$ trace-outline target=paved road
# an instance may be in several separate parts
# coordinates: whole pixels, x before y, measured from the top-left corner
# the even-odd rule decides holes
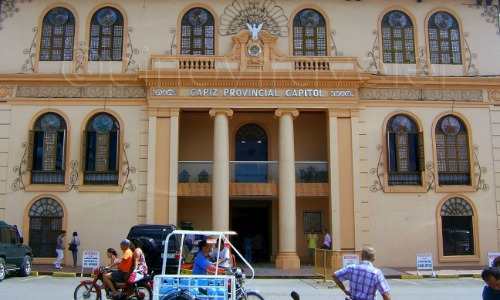
[[[393,299],[414,300],[469,300],[480,299],[483,284],[481,280],[469,278],[461,279],[432,279],[409,281],[411,280],[389,280],[392,289]],[[0,283],[0,299],[17,300],[35,299],[40,300],[71,300],[74,289],[78,282],[76,278],[55,278],[44,276],[27,278],[10,278]],[[267,280],[256,280],[250,283],[250,286],[257,289],[264,295],[266,300],[291,300],[288,296],[291,290],[295,290],[301,293],[303,300],[343,300],[340,290],[332,287],[331,284],[320,284],[313,280]]]

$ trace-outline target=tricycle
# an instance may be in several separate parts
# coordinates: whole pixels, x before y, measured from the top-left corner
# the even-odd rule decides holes
[[[228,267],[222,268],[219,265],[221,254],[221,249],[228,247],[242,261],[246,268],[251,274],[249,279],[254,279],[255,273],[253,268],[250,264],[231,243],[228,237],[236,235],[234,231],[205,231],[175,230],[168,235],[165,240],[163,257],[162,274],[154,276],[153,293],[153,300],[175,300],[173,299],[185,300],[265,300],[257,291],[247,289],[245,286],[246,275],[241,268],[237,268],[234,264]],[[215,252],[215,259],[212,275],[194,275],[190,269],[190,265],[185,263],[183,251],[188,252],[189,247],[184,247],[185,243],[192,244],[195,237],[201,237],[202,240],[209,240],[216,241]],[[176,238],[180,237],[180,252],[176,274],[166,274],[166,268],[169,246],[170,237]]]

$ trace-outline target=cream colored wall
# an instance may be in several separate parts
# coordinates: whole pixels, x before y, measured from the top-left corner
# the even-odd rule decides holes
[[[179,122],[179,161],[212,161],[213,157],[213,123],[207,111],[205,112],[181,112]]]
[[[419,47],[425,47],[424,25],[426,16],[431,10],[438,8],[446,8],[456,12],[463,25],[463,32],[472,50],[477,56],[474,62],[482,74],[496,74],[500,64],[500,59],[493,59],[500,50],[500,37],[495,33],[496,29],[494,25],[486,22],[480,15],[480,10],[463,5],[460,1],[446,0],[417,3],[413,0],[404,0],[345,1],[341,0],[329,1],[283,1],[275,1],[284,9],[286,16],[292,19],[295,11],[310,4],[324,11],[331,27],[327,29],[335,31],[335,43],[340,55],[358,57],[364,67],[368,64],[367,52],[372,49],[374,38],[373,31],[378,29],[379,15],[388,8],[397,5],[411,12],[416,19],[416,27]],[[184,8],[194,2],[175,0],[166,2],[158,0],[144,1],[125,0],[121,1],[114,0],[105,3],[116,4],[124,9],[129,25],[132,29],[131,36],[132,47],[139,51],[133,58],[137,63],[131,68],[146,68],[150,54],[164,54],[170,51],[170,45],[177,26],[178,16]],[[15,73],[20,71],[28,55],[23,53],[24,49],[29,48],[34,37],[33,28],[37,26],[43,12],[48,6],[58,2],[45,0],[19,4],[20,11],[12,17],[5,20],[0,35],[0,41],[9,41],[9,47],[1,47],[0,52],[3,61],[0,73]],[[63,1],[59,3],[66,3],[75,8],[78,19],[78,36],[75,46],[84,41],[84,46],[88,47],[87,28],[89,15],[93,8],[106,2],[95,0]],[[91,63],[88,68],[89,72],[122,72],[121,63]],[[230,4],[230,0],[220,1],[210,0],[202,2],[212,9],[220,19],[225,7]],[[56,63],[41,63],[39,72],[68,72],[72,68]],[[231,36],[219,36],[217,47],[217,55],[225,55],[231,48]],[[415,73],[415,66],[386,67],[384,73]],[[281,51],[287,55],[290,51],[289,37],[279,38],[278,44]],[[462,75],[462,68],[447,68],[443,71]],[[440,74],[441,70],[435,70],[435,74]],[[354,32],[357,38],[351,38]]]
[[[359,193],[360,197],[356,213],[356,236],[358,249],[367,243],[373,245],[377,251],[377,264],[387,266],[402,266],[415,267],[415,253],[426,252],[433,253],[435,264],[447,265],[438,261],[438,245],[436,212],[438,204],[442,199],[450,194],[431,191],[424,193],[397,193],[371,192],[367,189],[377,178],[368,171],[377,166],[379,152],[376,145],[382,145],[382,125],[388,114],[403,109],[394,107],[370,107],[360,111],[359,136],[360,145],[359,152],[360,160],[359,169],[356,176],[360,177]],[[491,188],[487,191],[482,191],[466,193],[457,193],[472,199],[473,205],[477,208],[478,224],[476,231],[479,236],[479,248],[481,259],[480,266],[487,263],[487,252],[496,251],[498,247],[496,230],[497,226],[497,209],[495,199],[495,189]],[[473,144],[478,146],[478,156],[480,164],[487,169],[484,179],[490,187],[494,187],[494,177],[491,145],[489,108],[460,108],[454,107],[454,111],[463,114],[470,123]],[[431,137],[431,127],[434,120],[441,113],[451,111],[451,107],[426,107],[406,105],[403,110],[414,113],[423,124],[425,148],[425,162],[434,161]]]
[[[0,102],[0,220],[5,219],[6,215],[5,210],[7,198],[7,194],[9,187],[9,183],[7,179],[8,174],[9,170],[9,163],[8,159],[10,134],[11,112],[10,105]]]
[[[491,127],[491,139],[493,148],[493,167],[492,174],[494,171],[495,179],[495,183],[493,187],[496,203],[497,227],[496,225],[497,236],[497,249],[500,249],[500,108],[496,106],[492,108],[490,113]]]
[[[301,112],[299,116],[294,121],[295,160],[300,161],[328,161],[327,150],[327,135],[326,116],[324,112]]]
[[[178,197],[178,216],[179,224],[182,222],[192,222],[193,226],[195,230],[212,230],[211,226],[212,220],[212,215],[211,213],[212,209],[211,198],[182,197]]]
[[[329,221],[331,217],[329,211],[329,202],[328,198],[297,198],[296,205],[297,230],[296,234],[297,240],[297,251],[302,263],[312,263],[309,254],[307,244],[306,236],[304,233],[304,212],[313,211],[313,212],[322,211],[322,222],[324,227],[330,231],[330,226],[331,222]],[[318,241],[318,247],[320,247],[322,243],[322,236],[320,233],[320,237]]]
[[[108,106],[105,110],[114,112],[124,123],[122,130],[124,134],[124,142],[131,144],[127,151],[130,165],[138,169],[137,173],[131,174],[129,178],[136,187],[136,191],[114,192],[85,192],[81,191],[59,192],[15,192],[11,190],[7,190],[5,205],[6,210],[5,219],[12,224],[23,224],[23,217],[29,203],[36,197],[43,195],[54,196],[59,199],[66,208],[67,232],[78,231],[80,235],[82,243],[81,249],[99,249],[104,256],[106,248],[111,247],[118,248],[120,239],[124,238],[131,226],[144,221],[145,211],[145,192],[146,176],[144,162],[144,125],[146,118],[143,108],[136,106]],[[36,106],[20,105],[12,107],[12,123],[10,129],[8,164],[8,170],[19,164],[22,155],[21,146],[27,140],[29,127],[32,117],[41,110],[54,108],[50,106]],[[56,108],[63,112],[69,120],[68,133],[70,143],[67,147],[67,154],[71,159],[80,161],[81,135],[84,118],[93,111],[103,107],[85,106],[60,106]],[[6,181],[1,184],[14,182],[16,174],[9,170]],[[29,228],[23,228],[26,236]]]

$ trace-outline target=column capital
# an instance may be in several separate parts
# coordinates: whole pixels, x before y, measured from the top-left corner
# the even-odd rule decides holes
[[[299,112],[297,109],[291,108],[280,108],[276,110],[275,111],[275,116],[280,117],[284,115],[291,114],[293,118],[295,118],[299,116]]]
[[[209,113],[211,117],[215,117],[218,114],[224,114],[228,117],[232,117],[234,113],[234,112],[232,109],[228,108],[213,108],[209,110]]]
[[[150,107],[149,106],[148,111],[149,116],[162,117],[172,117],[179,116],[179,109],[177,108],[162,108],[154,107]]]

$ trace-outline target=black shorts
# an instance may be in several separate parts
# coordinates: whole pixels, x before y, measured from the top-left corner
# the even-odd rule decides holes
[[[123,272],[118,270],[113,270],[111,274],[111,279],[112,277],[113,282],[118,283],[124,283],[127,281],[128,277],[128,273]]]

